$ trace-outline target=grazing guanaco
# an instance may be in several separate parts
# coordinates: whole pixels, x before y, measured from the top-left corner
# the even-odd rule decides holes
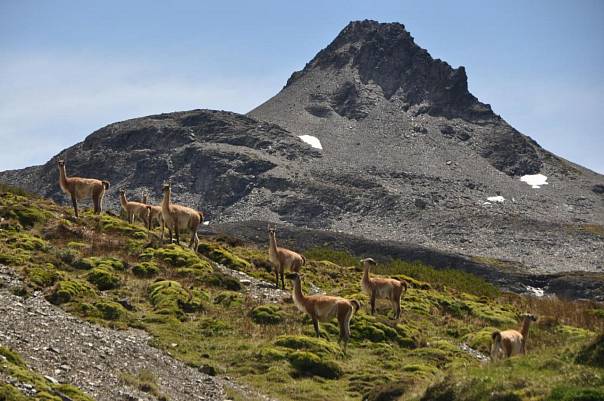
[[[269,241],[269,247],[268,252],[270,261],[273,266],[275,272],[276,286],[279,289],[279,275],[280,275],[283,288],[285,290],[284,275],[285,268],[289,268],[293,272],[299,272],[300,268],[307,262],[304,256],[288,249],[277,247],[275,229],[276,228],[269,225],[268,227]]]
[[[105,191],[109,188],[110,184],[109,181],[89,178],[73,177],[67,177],[64,159],[59,159],[57,163],[59,170],[59,185],[63,192],[71,196],[74,211],[76,218],[79,217],[77,203],[77,201],[89,198],[92,199],[94,206],[94,213],[99,215],[102,211],[102,204]]]
[[[376,299],[388,299],[393,307],[394,313],[394,318],[398,320],[400,318],[401,310],[400,302],[403,292],[406,292],[408,285],[406,281],[387,278],[370,278],[369,273],[370,267],[378,264],[371,258],[361,259],[360,261],[363,267],[363,274],[361,282],[362,289],[370,296],[371,310],[372,316],[375,312],[375,305]]]
[[[203,222],[203,214],[191,208],[171,203],[171,188],[170,184],[163,185],[163,198],[161,204],[163,222],[168,227],[170,236],[170,242],[172,242],[172,232],[175,232],[177,243],[179,244],[180,235],[180,230],[190,230],[192,234],[189,245],[192,249],[197,250],[199,239],[197,233],[198,226]],[[163,240],[163,228],[162,230],[161,240]]]
[[[162,237],[163,239],[164,224],[162,216],[162,210],[161,206],[151,205],[148,204],[148,198],[147,194],[143,194],[142,203],[146,205],[149,210],[149,222],[148,229],[151,231],[156,225],[156,224],[160,226],[162,231]]]
[[[147,228],[149,225],[149,214],[150,212],[146,205],[143,203],[132,201],[128,201],[125,194],[125,190],[119,190],[120,203],[122,207],[127,214],[127,219],[130,224],[133,224],[135,219],[136,218],[142,221]]]
[[[538,320],[534,315],[528,313],[522,314],[522,325],[520,331],[514,330],[496,331],[492,333],[491,359],[494,361],[503,357],[507,358],[519,354],[526,355],[526,343],[531,322]]]
[[[293,300],[297,308],[302,312],[307,314],[312,320],[315,331],[317,337],[320,337],[319,321],[324,322],[328,321],[336,317],[338,321],[340,337],[338,343],[342,343],[344,352],[346,352],[347,344],[350,338],[350,322],[353,316],[361,306],[357,300],[350,300],[336,296],[320,295],[314,295],[306,296],[302,293],[301,282],[301,276],[297,273],[287,273],[287,278],[292,281],[293,289]]]

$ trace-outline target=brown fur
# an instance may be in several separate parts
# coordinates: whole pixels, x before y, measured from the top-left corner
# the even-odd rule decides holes
[[[407,282],[403,280],[401,281],[395,279],[385,278],[369,278],[369,271],[371,266],[377,264],[372,258],[367,258],[360,261],[363,267],[363,276],[361,282],[362,289],[370,296],[371,310],[372,316],[375,312],[375,305],[376,299],[388,299],[393,307],[394,314],[394,318],[398,320],[401,314],[401,310],[400,301],[403,293],[407,290],[408,286]]]
[[[142,203],[146,205],[149,210],[149,222],[148,229],[151,231],[156,225],[160,227],[162,231],[161,235],[163,239],[164,226],[162,214],[162,210],[161,206],[151,205],[148,204],[148,198],[146,194],[143,195]]]
[[[142,221],[147,228],[149,219],[149,210],[145,204],[139,202],[131,201],[127,201],[124,190],[120,190],[119,193],[120,199],[120,203],[127,215],[127,219],[130,224],[133,224],[135,219]]]
[[[339,342],[343,344],[344,353],[346,352],[347,344],[350,338],[350,322],[354,314],[360,307],[360,303],[355,300],[350,300],[336,296],[320,295],[305,296],[302,292],[301,285],[301,276],[297,273],[290,273],[286,276],[292,281],[293,289],[292,297],[297,308],[308,315],[312,320],[315,331],[317,337],[320,337],[319,322],[324,322],[329,321],[336,317],[338,321],[340,333]]]
[[[299,272],[301,267],[305,265],[306,261],[303,255],[300,254],[285,248],[277,247],[275,229],[268,226],[269,240],[269,245],[268,252],[270,261],[274,268],[276,283],[276,287],[279,288],[279,275],[281,278],[282,286],[285,290],[284,275],[285,269],[289,268],[291,272]]]
[[[162,215],[164,225],[168,227],[170,236],[170,242],[172,242],[172,232],[175,232],[177,243],[179,244],[180,230],[188,230],[192,233],[189,245],[192,249],[197,250],[199,239],[197,233],[198,226],[203,222],[203,214],[191,208],[171,203],[171,185],[164,185],[163,190],[164,196],[161,203]],[[163,227],[161,239],[163,240]]]
[[[515,355],[526,354],[526,345],[530,324],[532,322],[537,320],[536,317],[530,314],[524,314],[522,317],[522,326],[520,331],[514,330],[496,331],[492,333],[491,359],[494,361],[502,357],[507,358]]]
[[[59,176],[59,184],[63,192],[70,195],[72,200],[75,216],[79,218],[77,203],[77,201],[89,198],[92,199],[94,207],[94,213],[99,215],[102,211],[102,203],[105,192],[109,187],[110,185],[109,181],[88,178],[74,177],[67,177],[66,169],[64,160],[58,160]]]

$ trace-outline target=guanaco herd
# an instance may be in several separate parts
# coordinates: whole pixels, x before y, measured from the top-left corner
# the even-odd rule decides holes
[[[310,317],[317,337],[320,337],[319,322],[326,322],[337,318],[339,326],[339,340],[345,353],[350,337],[350,321],[361,306],[360,301],[327,295],[303,295],[300,270],[307,262],[304,256],[291,250],[277,246],[276,229],[268,225],[268,254],[275,273],[275,284],[278,289],[280,277],[282,289],[285,289],[284,276],[291,280],[293,289],[292,296],[295,306]],[[163,197],[159,205],[148,205],[146,193],[141,202],[128,201],[124,190],[119,190],[120,203],[129,223],[139,220],[150,230],[158,226],[162,227],[160,239],[163,242],[165,228],[169,231],[170,244],[175,234],[177,244],[180,244],[180,232],[191,231],[189,247],[196,250],[199,244],[197,231],[204,218],[203,213],[191,208],[172,203],[170,183],[162,187]],[[370,297],[371,315],[375,314],[376,299],[385,299],[390,302],[394,313],[394,319],[398,321],[401,315],[401,298],[408,288],[407,281],[388,278],[370,277],[370,268],[378,264],[371,257],[359,260],[363,270],[361,289]],[[59,170],[59,185],[63,192],[70,195],[75,215],[78,219],[78,200],[92,199],[95,214],[101,214],[105,192],[111,185],[105,180],[67,176],[64,159],[57,162]],[[491,361],[526,353],[526,343],[530,324],[538,319],[532,314],[523,314],[520,332],[512,329],[492,332]]]

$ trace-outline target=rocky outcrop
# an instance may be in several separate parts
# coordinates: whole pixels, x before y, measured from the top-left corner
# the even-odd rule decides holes
[[[167,181],[172,182],[175,201],[202,210],[211,224],[256,219],[292,224],[296,226],[354,234],[374,240],[402,242],[438,251],[518,262],[530,274],[583,270],[597,272],[604,270],[604,204],[602,200],[602,176],[553,155],[516,130],[468,91],[468,80],[464,67],[454,68],[420,48],[401,24],[381,24],[374,21],[352,22],[300,71],[293,74],[281,92],[245,116],[222,111],[198,110],[150,116],[112,124],[91,134],[82,142],[61,152],[70,174],[108,179],[113,184],[105,199],[108,208],[119,208],[115,191],[123,187],[133,200],[148,191],[151,202],[159,202],[161,185]],[[57,186],[56,156],[45,165],[0,173],[0,181],[20,186],[60,201],[68,201]],[[538,173],[548,176],[548,184],[536,189],[519,180],[522,175]],[[317,136],[324,149],[315,149],[300,140],[301,135]],[[503,198],[502,203],[487,200],[495,196]]]

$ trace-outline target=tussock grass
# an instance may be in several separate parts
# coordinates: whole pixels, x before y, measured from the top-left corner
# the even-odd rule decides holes
[[[405,279],[412,284],[402,299],[402,319],[394,323],[389,302],[378,300],[376,316],[369,316],[367,296],[361,292],[357,258],[338,250],[317,248],[305,253],[309,263],[302,269],[305,292],[317,287],[327,293],[359,300],[364,304],[351,321],[351,341],[346,355],[337,346],[338,328],[336,321],[321,323],[321,338],[316,339],[310,320],[289,301],[268,305],[246,294],[237,281],[214,270],[214,261],[236,263],[239,269],[255,277],[274,282],[265,249],[251,247],[230,239],[205,239],[204,255],[173,245],[164,246],[143,237],[144,229],[108,215],[96,216],[86,212],[78,222],[63,218],[70,213],[46,200],[13,193],[1,195],[3,211],[20,205],[39,210],[45,218],[28,227],[12,216],[0,230],[0,260],[18,269],[30,289],[39,289],[67,311],[95,323],[119,329],[134,327],[151,333],[154,345],[192,366],[235,377],[239,381],[282,400],[346,400],[399,398],[405,400],[432,399],[471,400],[494,399],[562,399],[603,389],[604,368],[576,363],[576,357],[604,326],[604,308],[594,303],[532,298],[503,294],[480,278],[452,269],[438,269],[416,262],[394,261],[378,266],[374,274]],[[542,317],[531,329],[528,344],[529,356],[485,366],[457,347],[462,341],[485,353],[489,349],[492,330],[519,327],[518,314],[527,311]],[[124,372],[123,381],[138,388],[141,383],[154,395],[156,380],[143,372]],[[95,269],[107,270],[119,285],[100,288],[87,280]],[[128,299],[128,310],[119,303]]]

